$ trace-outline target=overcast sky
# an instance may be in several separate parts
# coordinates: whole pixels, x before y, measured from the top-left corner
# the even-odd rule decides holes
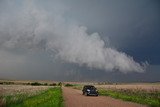
[[[160,4],[159,0],[80,0],[0,0],[0,78],[5,79],[24,79],[66,81],[101,81],[124,82],[160,81],[160,8]]]

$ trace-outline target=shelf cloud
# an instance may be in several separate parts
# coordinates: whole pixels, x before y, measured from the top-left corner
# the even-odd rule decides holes
[[[18,9],[12,8],[9,10],[5,10],[0,12],[1,17],[0,18],[0,50],[11,49],[15,49],[20,48],[28,50],[40,50],[51,51],[53,56],[68,63],[74,63],[79,65],[88,67],[92,69],[99,69],[107,71],[105,72],[112,71],[119,71],[124,73],[131,72],[144,72],[145,68],[148,64],[147,62],[143,63],[139,63],[134,60],[132,56],[128,55],[125,53],[117,50],[109,46],[101,37],[98,32],[88,33],[87,27],[74,22],[67,22],[64,14],[66,10],[62,9],[53,10],[51,13],[42,8],[38,7],[33,2],[29,1],[29,2],[25,1],[25,5],[24,5]],[[11,14],[6,13],[9,11]]]

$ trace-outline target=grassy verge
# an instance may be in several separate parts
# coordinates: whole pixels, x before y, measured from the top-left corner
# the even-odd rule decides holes
[[[76,84],[65,84],[65,87],[72,87],[70,88],[81,90],[83,86],[84,85]]]
[[[14,103],[9,101],[10,98],[8,96],[7,101],[8,99],[7,103],[8,102],[6,106],[9,107],[63,107],[63,104],[62,91],[60,87],[54,87],[56,88],[51,88],[35,96],[28,97],[25,95],[21,95],[21,99],[20,99],[15,102]]]
[[[139,91],[135,92],[126,90],[128,91],[126,91],[122,90],[124,91],[116,90],[99,90],[99,94],[102,95],[106,96],[110,96],[114,98],[121,99],[126,101],[130,101],[142,104],[144,104],[148,105],[152,107],[160,107],[160,94],[159,92],[155,93],[137,92]]]

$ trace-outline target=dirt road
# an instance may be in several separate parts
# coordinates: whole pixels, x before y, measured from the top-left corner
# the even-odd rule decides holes
[[[110,98],[112,97],[100,96],[97,97],[93,96],[86,96],[82,95],[82,94],[81,90],[72,89],[72,88],[63,87],[62,90],[63,88],[63,94],[65,102],[65,107],[146,107],[146,106],[130,102],[126,102],[121,100]]]

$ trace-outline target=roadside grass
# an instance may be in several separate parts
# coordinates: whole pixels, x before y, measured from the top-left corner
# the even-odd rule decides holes
[[[19,96],[14,96],[14,99],[13,96],[8,96],[4,99],[6,99],[6,107],[63,107],[63,102],[62,91],[60,87],[55,87],[53,88],[52,88],[47,89],[49,90],[43,91],[40,93],[34,96],[28,96],[27,94],[17,95]]]
[[[18,94],[20,93],[12,93],[5,95],[0,96],[0,100],[1,102],[0,106],[6,107],[10,107],[11,105],[15,105],[21,103],[28,98],[30,98],[34,96],[40,95],[40,94],[45,92],[45,90],[42,90],[37,92],[33,92],[27,93],[29,92],[25,93],[26,92],[22,93]]]
[[[72,87],[76,85],[72,84],[67,84],[69,83],[65,84],[65,87]]]
[[[83,86],[84,85],[78,84],[66,84],[65,87],[73,87],[71,88],[81,90]]]
[[[83,86],[84,85],[78,84],[73,87],[75,89],[82,90]]]
[[[99,92],[100,95],[106,96],[110,96],[117,99],[121,99],[127,101],[135,102],[137,103],[149,105],[151,107],[160,107],[160,92],[153,92],[149,93],[140,91],[124,90],[108,90],[100,89]]]

